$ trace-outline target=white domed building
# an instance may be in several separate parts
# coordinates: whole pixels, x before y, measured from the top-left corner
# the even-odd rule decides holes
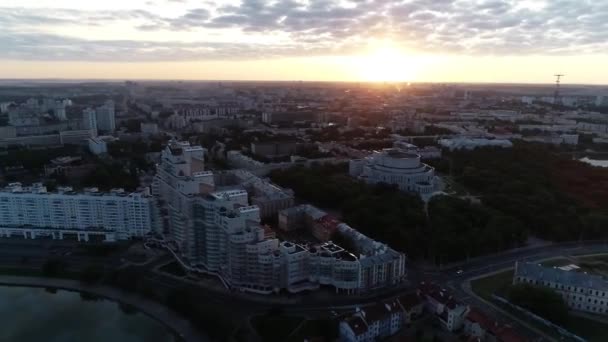
[[[391,148],[376,152],[371,155],[363,159],[351,160],[349,164],[349,172],[353,177],[357,177],[370,184],[384,183],[397,185],[401,191],[418,193],[423,199],[430,198],[434,192],[441,191],[441,182],[438,176],[436,176],[434,168],[421,162],[421,158],[419,154],[408,152],[401,149],[394,148]]]

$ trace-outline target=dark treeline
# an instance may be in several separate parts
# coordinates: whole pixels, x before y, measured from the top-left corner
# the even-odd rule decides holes
[[[518,144],[512,149],[485,149],[448,153],[445,159],[435,164],[438,170],[451,174],[456,181],[464,185],[479,199],[479,203],[450,196],[435,196],[428,204],[426,213],[422,201],[416,196],[404,193],[389,185],[368,185],[349,176],[345,166],[318,166],[310,168],[298,167],[271,173],[271,179],[282,186],[292,188],[298,197],[319,207],[340,210],[344,221],[372,238],[382,241],[414,258],[424,258],[441,263],[497,252],[523,245],[529,235],[556,241],[607,237],[608,217],[608,172],[561,157],[556,149],[530,144]]]
[[[280,185],[292,188],[297,196],[321,207],[341,210],[342,220],[368,236],[388,244],[392,247],[405,253],[412,258],[428,258],[438,262],[453,261],[518,246],[526,239],[526,232],[522,224],[516,219],[481,205],[472,204],[465,200],[444,196],[437,196],[431,200],[428,206],[429,218],[425,212],[423,202],[415,195],[405,193],[392,186],[382,184],[371,186],[347,176],[344,166],[323,166],[310,168],[300,167],[272,173],[271,178]],[[344,244],[349,242],[337,235],[336,242]]]
[[[567,158],[559,154],[559,149],[536,144],[521,143],[515,145],[513,149],[481,149],[470,152],[455,152],[447,155],[447,160],[441,166],[444,172],[453,174],[454,178],[480,197],[484,205],[491,207],[522,222],[530,234],[549,240],[568,240],[602,238],[607,236],[608,218],[608,173],[606,169],[596,168],[581,162]]]

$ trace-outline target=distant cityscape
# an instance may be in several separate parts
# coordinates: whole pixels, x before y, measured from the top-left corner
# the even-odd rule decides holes
[[[485,341],[596,340],[580,321],[602,330],[608,308],[605,261],[608,188],[608,87],[593,86],[437,84],[262,82],[174,82],[148,81],[61,83],[17,81],[13,86],[0,86],[0,244],[27,244],[28,255],[8,249],[0,254],[0,264],[11,270],[26,268],[41,277],[70,278],[135,293],[168,307],[214,339],[253,341],[402,341]],[[188,342],[191,330],[173,327]]]

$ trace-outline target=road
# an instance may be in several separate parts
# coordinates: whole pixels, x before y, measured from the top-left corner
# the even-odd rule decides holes
[[[469,262],[445,268],[439,271],[412,270],[411,277],[418,281],[426,280],[442,284],[458,298],[465,303],[479,308],[483,311],[502,322],[510,325],[520,332],[532,339],[537,340],[544,337],[532,329],[525,323],[498,310],[493,306],[473,294],[470,288],[470,280],[481,276],[513,267],[516,261],[526,261],[530,262],[570,255],[584,255],[600,253],[608,253],[608,244],[604,242],[593,242],[574,242],[517,250],[476,259]],[[463,272],[458,274],[458,270]]]

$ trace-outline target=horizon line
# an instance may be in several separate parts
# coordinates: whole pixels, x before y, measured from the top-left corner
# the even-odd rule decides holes
[[[37,81],[44,82],[50,82],[54,81],[59,82],[73,81],[92,82],[110,82],[114,83],[131,81],[142,82],[207,82],[211,83],[215,82],[260,83],[333,83],[356,84],[392,85],[415,84],[445,84],[456,85],[460,84],[481,85],[526,85],[549,86],[555,86],[555,82],[547,83],[523,82],[513,82],[463,81],[368,81],[362,80],[358,81],[354,80],[298,80],[242,79],[197,79],[141,78],[60,78],[56,77],[40,78],[0,78],[0,82],[17,81],[28,81],[33,82]],[[561,87],[568,86],[608,86],[608,83],[561,83]]]

